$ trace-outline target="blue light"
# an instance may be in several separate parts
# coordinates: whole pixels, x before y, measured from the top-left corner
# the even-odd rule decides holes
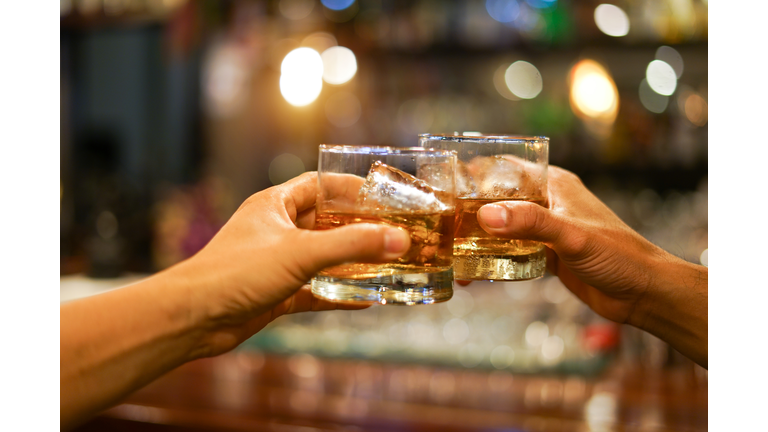
[[[518,16],[520,12],[520,7],[516,0],[486,0],[486,8],[490,16],[497,21],[504,23],[509,23],[515,20]]]
[[[353,4],[355,0],[321,0],[321,2],[326,8],[334,10],[341,10],[345,9],[349,7]]]
[[[551,7],[555,4],[557,0],[526,0],[527,3],[531,6],[535,8],[542,9]]]

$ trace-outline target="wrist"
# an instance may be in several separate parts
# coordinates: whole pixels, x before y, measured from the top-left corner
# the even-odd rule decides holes
[[[664,251],[653,258],[648,270],[651,277],[644,294],[638,301],[628,323],[652,334],[667,342],[683,354],[705,367],[707,363],[708,331],[708,267],[693,264]]]
[[[207,342],[207,336],[210,332],[210,313],[208,309],[211,301],[205,297],[207,283],[194,271],[194,264],[187,260],[161,272],[156,277],[158,282],[162,287],[163,291],[167,293],[167,297],[171,298],[169,307],[178,319],[177,327],[179,337],[185,339],[187,348],[185,362],[209,356],[209,348]]]

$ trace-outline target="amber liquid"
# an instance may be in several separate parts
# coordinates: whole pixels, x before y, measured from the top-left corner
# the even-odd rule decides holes
[[[454,222],[455,214],[453,210],[443,213],[395,213],[361,214],[334,212],[317,213],[315,230],[329,229],[353,223],[366,223],[385,224],[405,230],[410,234],[411,246],[407,253],[395,261],[387,263],[359,263],[340,265],[323,270],[318,275],[350,279],[367,279],[400,274],[427,273],[444,271],[452,266]]]
[[[482,229],[477,219],[477,211],[484,205],[502,201],[508,201],[516,199],[491,199],[458,198],[456,202],[456,215],[454,240],[455,274],[457,279],[521,280],[543,276],[545,261],[544,244],[535,241],[501,238],[492,236]],[[522,199],[518,199],[542,205],[547,201],[542,196]]]

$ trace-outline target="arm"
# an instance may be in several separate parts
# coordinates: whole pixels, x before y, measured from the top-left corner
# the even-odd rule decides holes
[[[558,167],[550,167],[548,187],[548,208],[521,201],[501,202],[484,206],[478,213],[478,220],[486,231],[497,236],[542,241],[547,247],[547,266],[571,291],[600,315],[610,320],[635,326],[654,334],[703,367],[707,367],[708,331],[707,268],[689,263],[668,253],[645,239],[620,220],[611,210],[585,188],[577,176]]]
[[[324,231],[310,231],[313,221],[317,179],[313,172],[254,195],[245,202],[206,247],[192,258],[139,283],[61,306],[60,381],[61,425],[63,429],[71,428],[95,413],[112,405],[130,393],[185,362],[198,358],[217,355],[229,351],[282,314],[306,311],[335,309],[337,304],[316,300],[304,284],[322,268],[351,261],[376,262],[395,259],[407,251],[410,245],[409,236],[401,231],[381,225],[357,224]]]

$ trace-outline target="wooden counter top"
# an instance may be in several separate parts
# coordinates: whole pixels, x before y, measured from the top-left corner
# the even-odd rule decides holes
[[[659,369],[644,368],[640,365],[615,362],[598,377],[527,375],[482,371],[318,358],[306,354],[287,357],[250,352],[236,352],[215,358],[196,361],[180,367],[132,395],[122,404],[108,410],[78,430],[239,431],[253,430],[298,431],[513,431],[707,431],[708,408],[707,371],[690,363]]]

